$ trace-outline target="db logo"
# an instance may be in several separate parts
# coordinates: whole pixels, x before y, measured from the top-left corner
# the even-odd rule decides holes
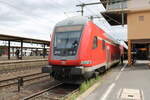
[[[64,61],[60,62],[63,64],[66,64],[66,62]]]

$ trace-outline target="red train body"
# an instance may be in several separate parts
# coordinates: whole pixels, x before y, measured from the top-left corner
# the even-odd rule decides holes
[[[56,24],[50,45],[50,51],[48,61],[50,66],[46,67],[48,68],[43,68],[43,72],[49,72],[55,79],[66,82],[79,82],[79,81],[87,79],[93,76],[97,73],[98,73],[102,72],[106,70],[114,64],[119,62],[120,60],[120,52],[119,43],[111,37],[105,33],[102,29],[97,26],[91,21],[87,20],[86,18],[80,17],[72,17],[60,22]]]

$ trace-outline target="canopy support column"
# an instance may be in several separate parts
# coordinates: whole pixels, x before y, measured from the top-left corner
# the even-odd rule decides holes
[[[21,40],[21,55],[20,59],[22,60],[23,52],[23,40]]]
[[[10,60],[10,39],[8,42],[8,60]]]
[[[132,59],[132,55],[131,53],[132,45],[131,40],[128,40],[128,65],[131,65],[132,64],[132,60],[131,62]]]
[[[43,58],[45,58],[46,50],[45,49],[45,45],[44,43],[43,54]]]

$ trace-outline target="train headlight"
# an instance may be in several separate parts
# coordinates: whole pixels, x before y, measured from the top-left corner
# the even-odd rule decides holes
[[[81,61],[81,64],[91,64],[93,62],[89,61]]]

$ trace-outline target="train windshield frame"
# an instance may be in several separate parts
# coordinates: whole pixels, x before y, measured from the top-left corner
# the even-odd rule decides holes
[[[56,27],[54,36],[53,49],[53,55],[58,56],[75,56],[77,53],[79,45],[82,32],[83,28],[83,26],[67,26],[63,27]]]

